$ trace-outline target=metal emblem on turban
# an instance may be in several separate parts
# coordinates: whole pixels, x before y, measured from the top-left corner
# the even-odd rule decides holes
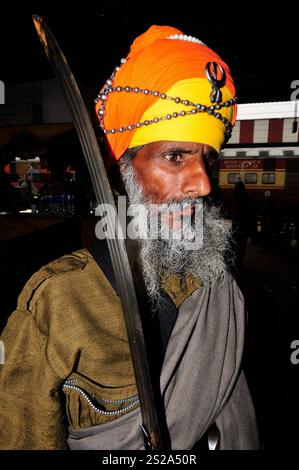
[[[210,99],[211,103],[220,103],[222,100],[222,93],[220,89],[225,85],[226,81],[226,75],[225,71],[223,67],[215,62],[208,62],[205,69],[207,78],[212,85],[212,91],[210,95]],[[217,75],[221,77],[217,79]]]

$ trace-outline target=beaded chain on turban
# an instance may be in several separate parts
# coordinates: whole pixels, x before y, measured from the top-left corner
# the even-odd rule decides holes
[[[221,109],[230,107],[235,105],[237,100],[236,96],[223,102],[221,89],[226,83],[226,74],[224,69],[221,65],[214,61],[210,61],[206,63],[205,72],[207,80],[212,86],[210,97],[211,105],[199,103],[176,96],[171,96],[164,92],[158,90],[129,85],[114,85],[115,76],[128,59],[122,58],[120,66],[116,66],[112,74],[106,81],[104,86],[95,101],[99,118],[101,128],[106,136],[133,131],[163,121],[168,121],[182,117],[202,113],[206,113],[222,122],[225,127],[225,142],[230,138],[232,130],[232,123],[218,111]],[[162,100],[168,100],[178,105],[181,104],[190,109],[183,109],[172,112],[136,122],[125,123],[119,127],[113,127],[107,128],[104,123],[104,119],[106,111],[106,104],[110,94],[120,94],[123,93],[130,93],[146,95]],[[182,34],[170,34],[163,39],[185,41],[207,47],[204,43],[195,37]]]

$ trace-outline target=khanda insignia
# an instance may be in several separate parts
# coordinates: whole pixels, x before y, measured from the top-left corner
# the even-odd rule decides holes
[[[222,100],[222,93],[220,89],[225,85],[226,81],[226,75],[225,71],[222,66],[214,62],[207,62],[205,71],[208,80],[212,85],[212,90],[210,94],[210,99],[211,103],[220,103]],[[217,79],[217,75],[221,77]]]

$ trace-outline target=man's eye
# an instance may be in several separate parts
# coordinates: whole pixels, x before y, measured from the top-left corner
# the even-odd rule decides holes
[[[182,154],[178,153],[168,153],[170,154],[165,154],[164,157],[165,158],[169,161],[176,163],[180,162],[184,159],[183,158]]]

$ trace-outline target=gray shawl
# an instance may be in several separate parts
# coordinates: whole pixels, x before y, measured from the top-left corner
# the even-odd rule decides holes
[[[244,301],[241,293],[234,279],[229,274],[223,282],[217,281],[213,285],[199,288],[180,305],[178,317],[169,341],[161,373],[160,383],[173,450],[190,450],[200,439],[212,423],[216,422],[220,434],[220,449],[258,449],[258,439],[254,411],[244,375],[241,368],[244,339],[245,320]],[[125,450],[144,450],[143,438],[139,427],[142,421],[139,408],[111,422],[75,431],[70,429],[68,441],[70,449]]]

